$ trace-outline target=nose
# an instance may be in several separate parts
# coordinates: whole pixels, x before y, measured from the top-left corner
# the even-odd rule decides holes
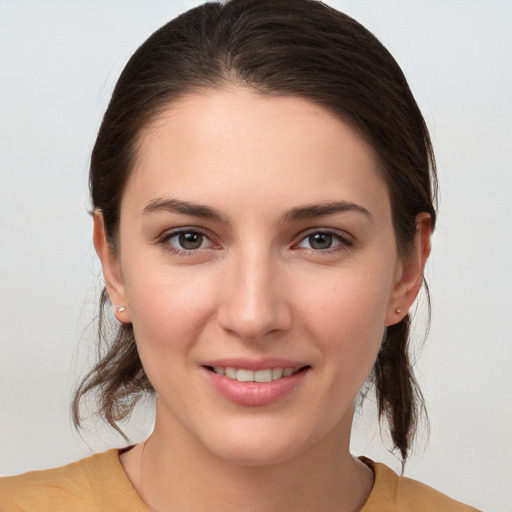
[[[240,255],[227,270],[227,275],[223,284],[222,300],[218,313],[218,318],[220,325],[224,330],[245,340],[262,341],[272,335],[276,335],[291,328],[292,316],[290,304],[287,298],[285,279],[285,269],[281,268],[279,262],[272,259],[271,255],[258,255],[253,252],[244,256]]]

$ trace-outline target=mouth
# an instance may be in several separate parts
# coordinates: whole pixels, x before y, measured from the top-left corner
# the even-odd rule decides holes
[[[295,393],[307,379],[306,377],[312,367],[303,363],[294,362],[290,360],[256,360],[242,359],[208,361],[202,365],[203,373],[207,378],[206,380],[213,389],[230,402],[244,406],[266,406],[291,396],[296,396]]]
[[[307,365],[299,368],[287,367],[283,367],[267,368],[258,370],[254,370],[242,368],[214,366],[216,367],[206,366],[206,369],[220,376],[223,376],[229,379],[241,382],[249,382],[266,383],[286,378],[311,368]]]

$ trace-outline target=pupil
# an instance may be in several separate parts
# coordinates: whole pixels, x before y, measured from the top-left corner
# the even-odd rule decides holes
[[[181,233],[179,236],[179,242],[182,248],[189,250],[196,249],[200,247],[202,243],[203,234],[195,233]]]
[[[317,249],[326,249],[332,246],[332,235],[327,234],[323,234],[317,233],[309,237],[310,244],[312,248]]]

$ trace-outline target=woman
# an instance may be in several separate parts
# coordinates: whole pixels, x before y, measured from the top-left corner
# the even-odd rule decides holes
[[[139,48],[122,73],[106,113],[92,154],[90,179],[94,214],[94,244],[103,266],[106,288],[100,307],[112,309],[120,325],[105,356],[81,384],[74,405],[75,421],[80,422],[79,400],[89,392],[99,390],[101,413],[116,429],[143,393],[156,393],[156,424],[150,439],[127,449],[110,451],[62,468],[3,480],[0,486],[0,510],[302,510],[306,511],[473,510],[365,458],[357,459],[348,452],[354,406],[363,384],[375,386],[380,415],[387,420],[394,446],[404,464],[408,456],[422,403],[408,356],[409,310],[419,291],[435,222],[435,168],[428,131],[398,65],[377,40],[354,20],[317,2],[298,0],[292,2],[236,0],[195,8],[160,29]]]

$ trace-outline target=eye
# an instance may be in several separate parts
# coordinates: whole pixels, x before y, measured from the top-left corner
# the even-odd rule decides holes
[[[202,248],[205,238],[201,233],[191,232],[182,232],[177,235],[173,236],[170,240],[176,239],[177,244],[182,248],[186,250],[192,250]]]
[[[201,249],[212,247],[214,245],[207,236],[199,231],[189,230],[183,230],[181,231],[168,233],[159,241],[164,244],[165,244],[167,248],[173,252],[192,252]]]
[[[326,251],[332,249],[340,249],[351,245],[351,241],[346,237],[340,234],[328,231],[317,231],[309,234],[302,239],[297,246],[302,248],[311,249],[317,251]]]

